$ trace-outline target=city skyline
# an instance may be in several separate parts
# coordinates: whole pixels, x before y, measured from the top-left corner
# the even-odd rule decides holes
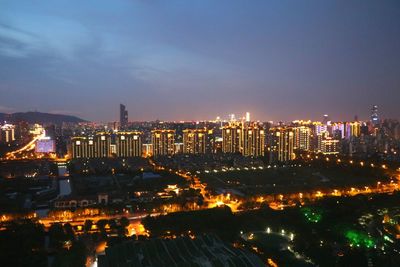
[[[256,2],[249,6],[243,1],[186,3],[178,1],[161,2],[157,1],[122,1],[115,3],[96,2],[96,7],[90,2],[81,3],[65,2],[44,2],[39,5],[28,2],[4,1],[0,13],[0,89],[0,113],[34,110],[75,115],[91,121],[117,121],[119,116],[116,106],[123,101],[129,113],[131,121],[156,120],[205,120],[231,113],[242,114],[250,110],[254,118],[262,120],[287,121],[301,118],[316,120],[326,113],[338,120],[351,120],[356,114],[361,119],[368,119],[371,105],[378,104],[381,117],[398,119],[400,115],[397,100],[400,96],[400,53],[400,4],[394,0],[381,3],[369,1],[319,3],[291,2]]]
[[[1,266],[73,267],[250,266],[254,267],[305,266],[400,266],[400,0],[301,1],[287,0],[136,0],[96,1],[60,0],[56,1],[0,0],[0,230]]]

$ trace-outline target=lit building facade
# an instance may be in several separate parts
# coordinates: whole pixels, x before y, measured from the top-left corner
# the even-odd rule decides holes
[[[321,151],[324,155],[328,155],[337,154],[339,153],[338,149],[339,145],[339,140],[334,139],[331,137],[326,137],[322,140],[321,147]]]
[[[92,136],[90,137],[80,136],[82,137],[72,137],[71,141],[72,143],[72,149],[71,154],[72,158],[95,158],[94,147],[94,141]]]
[[[251,156],[255,157],[264,156],[265,146],[265,130],[255,125],[251,125],[253,126],[249,126],[242,129],[242,133],[243,141],[241,142],[242,146],[241,149],[242,155],[247,156]]]
[[[152,154],[153,156],[166,155],[170,155],[174,154],[175,150],[175,130],[152,130],[151,135],[153,153]]]
[[[270,158],[270,162],[287,162],[295,159],[294,148],[294,132],[293,128],[287,127],[279,127],[275,128],[270,128],[270,143],[269,148]]]
[[[232,123],[232,124],[223,127],[222,130],[222,152],[225,153],[241,153],[241,149],[242,145],[241,146],[242,136],[242,129],[240,125]]]
[[[152,156],[153,150],[153,145],[151,143],[147,143],[142,145],[142,149],[144,157],[148,157]]]
[[[95,153],[95,157],[103,158],[104,157],[109,157],[111,154],[110,148],[111,142],[111,136],[109,133],[103,132],[99,132],[101,133],[96,133],[94,137]]]
[[[310,151],[311,149],[311,137],[312,135],[311,128],[306,126],[299,126],[293,128],[294,132],[294,149],[300,150],[303,151]]]
[[[375,127],[380,123],[378,113],[378,107],[377,105],[373,105],[372,109],[371,110],[371,117],[370,117],[372,125]]]
[[[118,132],[115,137],[116,153],[117,157],[138,157],[142,156],[142,133],[140,132],[134,131],[131,131],[127,132]]]
[[[177,142],[175,143],[174,144],[174,154],[182,154],[184,149],[184,144],[181,142]]]
[[[202,129],[186,129],[184,130],[183,131],[183,153],[188,154],[202,154],[206,153],[207,131],[208,130]]]
[[[0,142],[3,143],[7,144],[12,142],[15,141],[15,126],[11,124],[4,124],[4,125],[0,127]]]
[[[341,122],[337,122],[332,124],[332,133],[336,138],[340,138],[341,139],[345,138],[345,124]]]
[[[111,156],[110,145],[111,147],[111,137],[109,133],[101,132],[91,136],[80,136],[71,138],[71,147],[72,149],[71,154],[72,158],[103,158]]]
[[[361,133],[361,123],[356,121],[354,122],[348,122],[346,123],[345,132],[345,136],[348,140],[349,139],[353,137],[360,137]]]

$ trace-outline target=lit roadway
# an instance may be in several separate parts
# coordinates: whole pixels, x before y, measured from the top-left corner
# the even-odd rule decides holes
[[[0,158],[0,160],[6,160],[19,161],[28,160],[41,159],[45,158],[52,161],[59,162],[65,162],[69,159],[67,158],[57,158],[55,154],[53,153],[45,154],[41,153],[37,154],[34,152],[36,144],[36,141],[45,137],[45,132],[41,132],[43,133],[33,136],[32,140],[22,147],[13,151],[6,153],[5,158]]]
[[[396,179],[390,181],[390,183],[377,182],[376,186],[353,187],[327,190],[318,190],[303,192],[283,194],[274,194],[258,196],[253,198],[253,201],[260,204],[265,203],[274,209],[282,209],[286,206],[282,202],[290,203],[287,206],[294,206],[296,202],[304,203],[306,201],[310,202],[318,200],[324,197],[335,196],[346,196],[350,197],[360,194],[385,194],[392,193],[399,190],[399,186],[400,168],[396,169],[391,172],[396,175]],[[203,209],[217,206],[226,205],[230,207],[233,212],[239,212],[244,210],[238,209],[242,202],[235,199],[229,194],[213,195],[206,190],[206,184],[201,182],[197,176],[185,171],[168,169],[162,166],[157,166],[155,162],[151,160],[150,162],[156,170],[167,170],[180,176],[191,182],[191,188],[199,189],[201,194],[208,205],[199,208]],[[334,161],[338,164],[342,164],[347,163],[356,166],[365,167],[368,165],[364,161],[346,160],[335,158],[324,157],[323,160],[327,162]],[[373,168],[381,168],[389,171],[388,165],[384,164],[379,165],[370,162],[369,166]],[[314,156],[308,155],[308,159],[312,160],[312,158],[319,159],[319,156]]]
[[[318,190],[285,194],[278,194],[262,195],[250,197],[245,201],[250,201],[259,204],[251,209],[259,209],[262,203],[267,204],[274,209],[283,209],[288,206],[294,206],[298,203],[311,202],[318,200],[325,197],[334,196],[354,196],[360,194],[389,194],[399,190],[399,178],[400,168],[392,172],[396,174],[397,180],[392,180],[388,183],[379,182],[374,186],[352,187],[348,188],[334,189],[327,191]],[[205,209],[225,205],[229,206],[233,212],[240,212],[245,210],[239,208],[244,203],[229,194],[213,195],[206,190],[206,184],[201,182],[199,177],[185,171],[168,169],[162,166],[158,166],[153,160],[149,159],[150,164],[157,170],[166,170],[182,177],[190,182],[190,187],[194,189],[199,190],[204,199],[204,206],[196,206],[196,209]],[[62,218],[48,217],[39,220],[47,227],[53,223],[60,222],[64,223],[68,222],[74,225],[82,225],[85,220],[91,220],[95,222],[101,219],[117,219],[123,217],[127,217],[131,222],[131,226],[135,228],[136,232],[143,232],[136,230],[141,220],[147,216],[157,216],[169,213],[167,209],[164,213],[157,212],[137,213],[133,214],[127,213],[123,213],[112,216],[97,215],[99,216],[86,216],[70,218],[66,216]],[[366,166],[363,162],[355,162],[351,160],[349,164],[359,164],[359,166]],[[387,165],[380,165],[379,168],[388,169]],[[337,163],[343,163],[343,160],[337,159]],[[379,166],[371,164],[371,167],[377,167]],[[327,159],[329,162],[331,159]]]

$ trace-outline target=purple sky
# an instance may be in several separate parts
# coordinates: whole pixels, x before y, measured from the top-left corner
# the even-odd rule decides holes
[[[240,115],[250,110],[254,119],[269,120],[320,119],[326,112],[334,120],[350,120],[357,114],[362,119],[368,118],[371,106],[377,103],[381,116],[400,119],[400,1],[351,1],[302,1],[226,0],[214,1],[200,0],[160,1],[154,0],[132,1],[28,1],[0,0],[0,112],[10,112],[34,110],[75,115],[94,121],[118,120],[119,102],[127,106],[130,121],[160,119],[168,120],[211,119],[217,116],[226,117],[230,112]]]

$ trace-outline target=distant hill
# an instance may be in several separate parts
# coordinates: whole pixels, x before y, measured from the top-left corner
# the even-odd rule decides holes
[[[75,116],[58,114],[54,114],[38,112],[18,112],[16,113],[8,114],[4,113],[0,113],[0,122],[6,121],[9,122],[15,122],[24,121],[30,123],[37,123],[44,124],[42,123],[57,124],[62,124],[63,122],[72,123],[87,122],[82,119]]]

